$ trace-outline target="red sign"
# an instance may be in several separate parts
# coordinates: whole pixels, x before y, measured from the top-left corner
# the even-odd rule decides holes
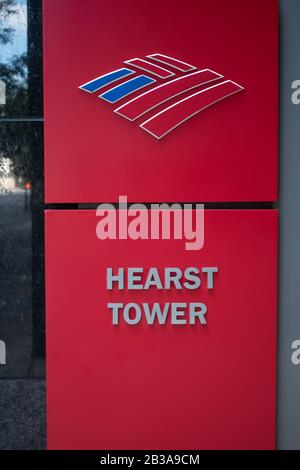
[[[273,201],[277,199],[277,128],[278,16],[276,0],[255,0],[244,2],[237,0],[187,0],[183,1],[155,0],[149,2],[114,0],[103,2],[96,0],[44,0],[45,159],[46,201],[50,203],[87,203],[117,200],[119,194],[125,194],[133,201],[149,202],[160,201]]]
[[[48,441],[49,449],[273,449],[275,445],[276,341],[277,225],[277,212],[273,210],[212,210],[205,213],[205,242],[203,250],[193,251],[185,250],[182,240],[99,240],[96,236],[97,217],[93,211],[47,211],[46,216],[47,371]]]

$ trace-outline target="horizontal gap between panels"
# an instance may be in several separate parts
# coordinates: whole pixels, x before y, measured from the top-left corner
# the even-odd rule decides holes
[[[26,122],[43,122],[44,120],[44,118],[40,117],[21,117],[19,118],[0,118],[0,123],[3,122],[19,122],[17,123]]]
[[[2,381],[3,385],[4,384],[10,381],[13,382],[20,382],[20,381],[28,383],[28,382],[37,383],[39,382],[44,383],[46,382],[46,375],[42,377],[30,377],[26,376],[8,377],[1,377],[0,380],[0,385]]]
[[[126,206],[130,206],[134,204],[141,204],[145,206],[150,209],[153,204],[159,205],[166,204],[170,206],[174,204],[178,204],[183,207],[185,205],[189,205],[195,209],[197,204],[203,204],[205,209],[215,210],[216,209],[228,209],[232,210],[249,209],[263,209],[261,210],[270,209],[277,209],[277,202],[210,202],[206,203],[204,202],[200,203],[179,202],[141,202],[137,203],[128,201]],[[45,209],[50,210],[96,210],[100,204],[109,204],[113,205],[116,209],[120,208],[123,209],[124,207],[118,203],[112,202],[106,203],[102,203],[51,203],[45,204]]]

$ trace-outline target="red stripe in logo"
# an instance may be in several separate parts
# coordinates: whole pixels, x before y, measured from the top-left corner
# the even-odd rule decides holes
[[[158,139],[160,139],[184,122],[206,108],[244,89],[243,87],[231,81],[226,81],[191,95],[163,110],[143,123],[140,127]]]
[[[136,59],[127,60],[123,62],[127,64],[138,68],[144,71],[149,72],[154,75],[160,78],[164,79],[169,78],[175,75],[174,73],[167,69],[160,66],[154,64],[146,60],[135,58]]]
[[[172,98],[182,93],[210,82],[223,78],[223,76],[210,70],[204,70],[202,71],[198,71],[192,74],[178,78],[167,83],[158,86],[140,95],[116,109],[115,112],[132,121],[159,105]]]
[[[149,58],[167,65],[174,67],[174,68],[183,72],[188,72],[197,69],[194,66],[186,63],[177,59],[161,54],[154,54],[146,56]]]

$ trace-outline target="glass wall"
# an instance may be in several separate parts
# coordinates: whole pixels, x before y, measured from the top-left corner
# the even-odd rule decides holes
[[[43,135],[42,80],[41,0],[0,0],[0,380],[0,413],[7,426],[3,435],[0,430],[0,448],[43,448],[43,431],[37,431],[36,425],[44,427],[45,359],[44,273],[43,198]],[[18,420],[25,418],[24,413],[31,413],[27,403],[31,403],[31,411],[36,406],[37,421],[33,423],[32,416],[27,416],[25,422],[33,428],[25,430],[29,438],[17,438],[22,428]],[[27,397],[26,404],[21,401]]]

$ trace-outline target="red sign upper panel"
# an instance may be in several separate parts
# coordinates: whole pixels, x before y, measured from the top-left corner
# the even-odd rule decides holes
[[[255,0],[242,2],[238,0],[187,0],[183,1],[155,0],[149,2],[114,0],[103,2],[96,0],[44,0],[45,160],[46,202],[83,202],[116,201],[120,194],[126,194],[131,201],[216,201],[273,201],[277,199],[277,85],[278,63],[278,17],[276,0]]]
[[[48,444],[49,449],[271,449],[275,447],[277,231],[277,212],[272,210],[214,210],[205,212],[205,244],[201,251],[185,251],[183,240],[99,240],[96,236],[97,217],[93,211],[47,211],[46,219],[47,378]],[[196,289],[188,289],[183,277],[178,285],[167,283],[167,268],[185,273],[191,268],[199,270],[201,283]],[[166,322],[145,320],[157,302],[167,315]],[[192,307],[196,303],[206,306],[205,320],[193,322]],[[135,284],[143,285],[143,289],[129,289],[129,267],[140,273],[135,279]],[[108,269],[116,275],[122,268],[125,280],[123,286],[116,281],[109,283]],[[121,304],[118,324],[113,323],[112,305]],[[146,287],[150,270],[159,272],[160,286],[156,278]],[[172,316],[175,303],[183,313],[175,321]],[[210,285],[206,273],[212,266],[215,273]],[[133,324],[137,314],[132,304],[138,307],[142,316]],[[124,313],[131,303],[130,322]]]

